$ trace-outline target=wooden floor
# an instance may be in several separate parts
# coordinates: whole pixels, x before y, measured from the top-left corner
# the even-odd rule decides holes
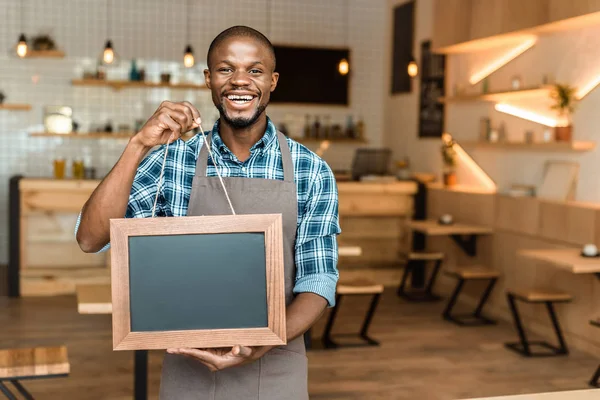
[[[440,320],[443,303],[427,304],[408,304],[398,299],[392,291],[384,292],[381,304],[372,326],[372,336],[382,342],[382,347],[346,349],[332,351],[314,350],[309,352],[309,388],[312,399],[377,399],[444,400],[513,394],[580,389],[588,388],[587,383],[600,361],[584,353],[574,351],[566,358],[525,359],[504,349],[502,343],[516,339],[510,324],[472,328],[461,328]],[[70,377],[50,380],[28,381],[26,385],[37,399],[131,399],[132,387],[132,354],[128,352],[112,352],[111,347],[111,316],[77,315],[75,297],[64,296],[51,298],[0,299],[0,348],[67,344],[72,370]],[[339,316],[340,330],[347,331],[358,328],[367,304],[364,298],[344,299]],[[150,399],[157,399],[162,352],[152,352],[150,356]],[[321,333],[324,320],[315,329],[315,336]]]

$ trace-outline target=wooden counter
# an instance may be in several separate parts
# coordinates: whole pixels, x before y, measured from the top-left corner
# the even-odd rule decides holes
[[[11,223],[11,237],[19,246],[11,246],[10,269],[17,269],[21,278],[19,288],[22,295],[49,295],[75,293],[76,284],[110,283],[107,268],[109,264],[109,253],[87,254],[82,252],[74,239],[74,227],[78,213],[100,181],[96,180],[61,180],[24,178],[18,179],[12,178],[11,183],[11,198],[17,206],[11,209],[18,223]],[[393,276],[388,283],[395,284],[399,271],[397,267],[410,244],[406,221],[412,217],[413,203],[412,196],[418,190],[415,182],[397,182],[387,183],[338,182],[340,224],[344,233],[339,237],[340,245],[360,246],[363,250],[361,255],[350,257],[340,256],[340,268],[350,267],[349,275],[363,274],[363,267],[370,268],[380,266],[394,267]]]
[[[572,303],[558,308],[558,313],[568,344],[575,348],[600,355],[600,338],[597,331],[587,323],[600,313],[600,282],[590,270],[597,260],[567,261],[568,266],[549,264],[538,257],[524,257],[518,254],[554,254],[552,261],[559,264],[560,253],[565,257],[577,253],[585,243],[593,243],[600,247],[600,203],[563,202],[527,197],[514,197],[502,194],[463,190],[447,190],[441,187],[428,187],[427,202],[428,218],[436,218],[445,213],[453,214],[456,222],[489,227],[494,233],[477,241],[478,251],[476,258],[465,257],[455,243],[444,237],[427,239],[428,250],[446,253],[445,267],[472,265],[484,265],[500,271],[502,276],[490,298],[488,305],[491,315],[512,324],[505,293],[506,288],[549,288],[569,292],[575,298]],[[522,310],[527,329],[549,341],[554,339],[550,322],[543,308],[532,307]],[[456,283],[443,276],[437,282],[441,291],[449,292]],[[476,305],[476,287],[472,298],[466,296],[466,301]]]

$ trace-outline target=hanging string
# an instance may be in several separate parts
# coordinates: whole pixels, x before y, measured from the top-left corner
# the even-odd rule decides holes
[[[203,145],[206,145],[209,155],[212,161],[214,166],[221,185],[223,189],[230,208],[233,215],[237,215],[232,205],[229,195],[225,186],[223,180],[213,156],[211,149],[211,146],[208,145],[207,138],[200,124],[199,128],[204,139]],[[171,136],[166,144],[164,157],[158,182],[157,187],[154,203],[152,211],[152,218],[154,218],[155,214],[158,197],[161,187],[168,151],[169,143],[173,136]]]

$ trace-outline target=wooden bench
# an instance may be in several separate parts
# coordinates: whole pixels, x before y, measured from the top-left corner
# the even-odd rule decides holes
[[[17,399],[3,382],[4,381],[11,382],[16,389],[27,399],[34,399],[18,380],[51,378],[68,376],[70,369],[70,365],[68,359],[67,350],[65,346],[57,347],[45,347],[6,349],[0,350],[0,390],[8,399],[15,400]]]
[[[345,346],[353,346],[380,345],[377,341],[368,336],[368,330],[378,304],[380,297],[384,290],[384,286],[365,279],[342,283],[339,282],[336,293],[336,303],[329,315],[322,339],[323,346],[326,348],[335,348]],[[341,303],[341,297],[350,295],[372,295],[371,302],[360,331],[358,335],[364,341],[358,344],[346,344],[342,345],[333,341],[331,334],[337,313]],[[340,336],[354,335],[356,334],[336,334]]]
[[[462,326],[471,326],[495,324],[495,321],[482,315],[482,310],[500,275],[498,271],[486,267],[478,266],[471,266],[467,267],[459,267],[445,271],[444,274],[459,280],[442,315],[444,319]],[[452,311],[464,286],[467,281],[489,281],[488,285],[482,293],[477,306],[473,313],[465,315],[453,315]]]
[[[442,298],[433,293],[433,286],[437,277],[444,258],[444,254],[439,252],[412,252],[408,254],[407,261],[397,292],[397,295],[409,301],[417,302],[418,301],[438,301]],[[407,290],[407,283],[409,275],[413,274],[418,268],[426,268],[428,262],[433,262],[433,269],[423,291],[415,290]]]
[[[517,332],[519,336],[519,342],[508,343],[504,344],[507,348],[527,357],[536,357],[566,355],[569,353],[567,346],[562,334],[559,323],[554,310],[553,304],[570,302],[573,297],[569,294],[564,292],[553,290],[536,289],[524,290],[512,290],[508,289],[506,293],[508,302]],[[526,336],[518,310],[516,300],[519,300],[528,303],[544,303],[546,307],[560,346],[554,346],[544,341],[529,341]],[[531,345],[540,346],[550,350],[545,352],[531,352]]]

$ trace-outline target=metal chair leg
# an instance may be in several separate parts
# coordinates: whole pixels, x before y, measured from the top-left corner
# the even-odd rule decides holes
[[[370,344],[374,345],[378,345],[379,343],[373,339],[368,336],[368,330],[378,304],[380,297],[379,293],[373,296],[369,309],[366,315],[360,332],[360,336]]]
[[[482,310],[494,287],[497,281],[497,278],[492,278],[489,283],[480,300],[474,313],[475,318],[480,318]]]
[[[11,392],[6,385],[5,386],[1,380],[0,382],[0,391],[10,400],[18,400]]]
[[[334,348],[338,346],[331,338],[331,332],[341,301],[342,296],[338,294],[336,297],[336,304],[331,311],[326,325],[322,339],[323,346],[326,348]]]
[[[516,304],[516,299],[512,294],[508,293],[507,298],[515,326],[519,335],[520,343],[508,343],[504,346],[514,351],[518,352],[526,356],[531,356],[529,345],[525,332],[523,328]]]
[[[399,286],[397,290],[397,292],[398,296],[405,297],[406,295],[406,285],[408,278],[409,275],[412,269],[412,261],[408,261],[404,269],[402,278]]]
[[[21,383],[16,380],[11,380],[11,382],[15,387],[23,396],[26,400],[34,400],[33,396],[29,393]]]
[[[559,346],[556,353],[564,354],[568,354],[569,352],[561,330],[559,322],[556,316],[552,302],[546,302],[546,306],[552,322],[554,329],[556,335],[559,343]]]
[[[437,260],[432,271],[431,276],[427,285],[425,291],[429,296],[435,296],[432,292],[433,287],[439,272],[440,268],[441,268],[442,260]]]
[[[459,279],[459,280],[444,311],[443,310],[443,315],[444,319],[450,320],[451,318],[451,313],[454,307],[460,293],[464,285],[465,281],[464,279]]]
[[[593,376],[589,382],[589,385],[596,388],[600,387],[600,385],[598,381],[600,378],[600,365],[595,372]]]

